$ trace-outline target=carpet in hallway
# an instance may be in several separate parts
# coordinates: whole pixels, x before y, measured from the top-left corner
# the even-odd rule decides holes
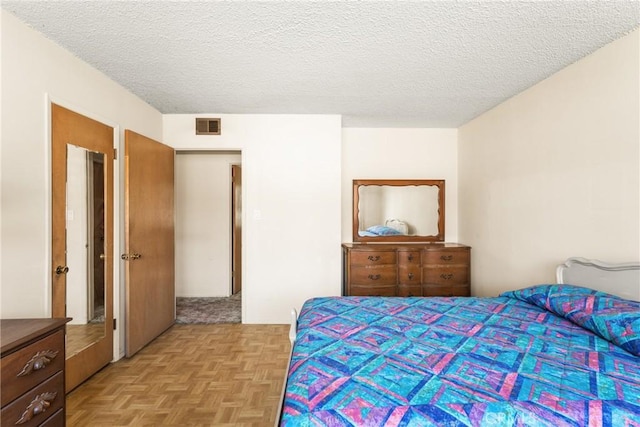
[[[202,297],[198,298],[180,297],[176,297],[176,324],[205,324],[228,323],[241,323],[241,296],[239,292],[238,294],[227,297]]]

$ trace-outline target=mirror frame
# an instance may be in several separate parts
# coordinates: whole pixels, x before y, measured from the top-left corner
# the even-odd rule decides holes
[[[360,179],[358,180],[353,180],[353,206],[352,237],[354,242],[443,242],[445,237],[445,180],[407,179]],[[366,236],[362,236],[358,235],[359,227],[359,188],[362,186],[372,186],[370,185],[383,186],[394,186],[398,187],[407,186],[434,186],[438,187],[438,233],[435,235],[401,235],[379,236],[374,237]]]

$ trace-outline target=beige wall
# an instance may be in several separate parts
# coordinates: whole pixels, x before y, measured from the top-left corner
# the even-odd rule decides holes
[[[29,317],[48,317],[51,311],[50,199],[50,152],[48,99],[117,128],[115,145],[119,147],[124,129],[128,128],[156,139],[162,138],[162,115],[157,111],[95,69],[25,25],[10,14],[0,8],[1,38],[2,129],[1,134],[1,197],[2,213],[0,233],[1,268],[0,297],[0,316],[4,318]],[[118,287],[119,266],[116,262],[115,298],[123,297]],[[121,212],[120,189],[116,187],[116,212]],[[118,233],[115,242],[116,260],[119,256],[121,240]],[[115,167],[116,174],[120,173],[123,160],[121,155]],[[118,317],[120,305],[114,305],[114,313]],[[117,228],[121,220],[116,213],[115,219]]]
[[[176,182],[176,297],[225,297],[230,295],[231,289],[231,164],[240,165],[242,155],[231,153],[183,153],[177,153],[175,166]]]
[[[640,258],[640,120],[639,93],[640,67],[639,52],[640,30],[606,46],[459,128],[459,195],[460,239],[473,247],[472,266],[473,294],[489,297],[507,289],[521,287],[534,283],[554,281],[554,266],[572,255],[615,262],[636,261]]]
[[[445,179],[446,192],[445,201],[445,239],[452,242],[458,241],[458,177],[457,162],[458,150],[456,129],[343,128],[342,133],[342,242],[352,242],[352,180],[357,179]]]
[[[288,323],[291,308],[300,308],[303,302],[311,297],[340,294],[341,257],[340,252],[341,119],[335,115],[215,115],[203,114],[202,117],[222,117],[221,136],[197,136],[194,131],[195,115],[164,115],[164,142],[179,150],[238,150],[242,152],[243,181],[243,282],[242,315],[244,323]]]

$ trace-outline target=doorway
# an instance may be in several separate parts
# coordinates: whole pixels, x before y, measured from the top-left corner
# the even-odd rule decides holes
[[[241,161],[241,151],[179,151],[176,156],[176,283],[177,323],[237,323],[241,322],[241,275],[237,272],[241,271],[241,185],[234,189],[232,173],[239,173]]]

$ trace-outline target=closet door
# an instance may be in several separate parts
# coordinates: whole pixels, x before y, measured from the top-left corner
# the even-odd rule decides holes
[[[173,149],[156,141],[130,131],[125,130],[125,242],[126,252],[121,256],[125,261],[126,289],[126,356],[130,357],[175,323],[174,219],[174,163],[175,153]]]
[[[65,383],[67,392],[73,389],[111,361],[113,357],[113,196],[114,132],[113,128],[60,106],[51,104],[52,150],[52,317],[72,317],[66,328],[66,358]]]

